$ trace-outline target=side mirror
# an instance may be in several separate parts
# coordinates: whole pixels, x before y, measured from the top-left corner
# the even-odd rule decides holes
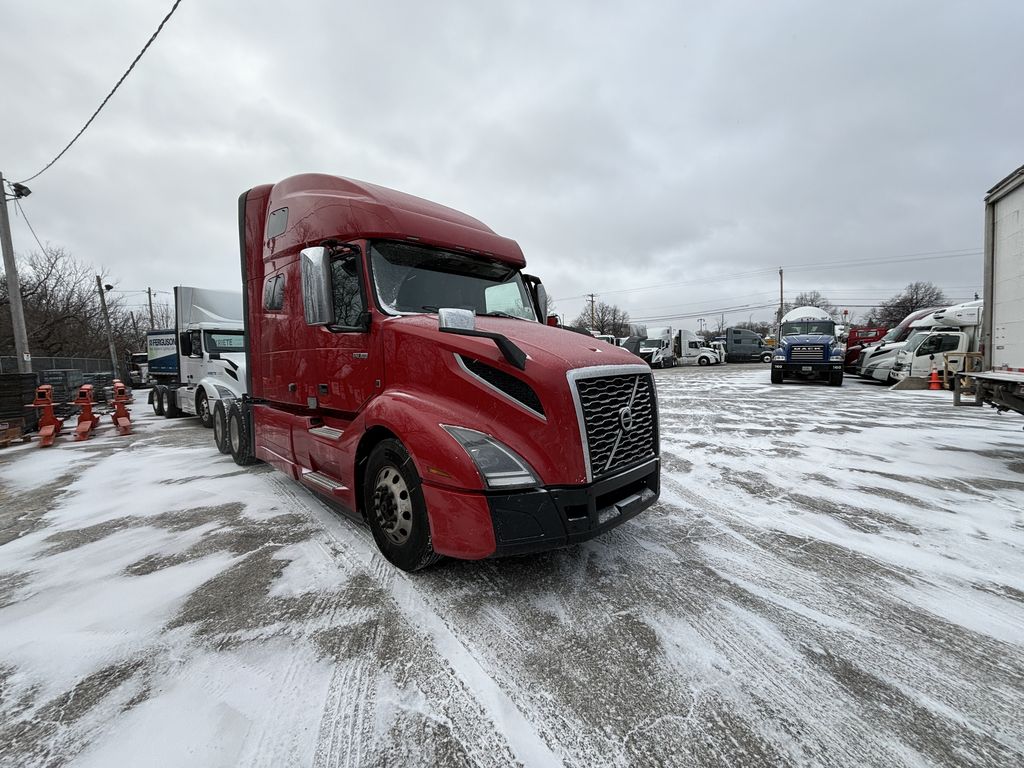
[[[325,247],[313,247],[304,249],[300,253],[300,265],[305,322],[309,325],[331,325],[334,321],[333,297],[330,260]]]
[[[438,311],[438,325],[439,329],[466,330],[471,331],[475,331],[475,313],[471,310],[452,308],[440,308]]]
[[[546,316],[546,325],[553,327],[559,327],[560,323],[558,315],[552,314]]]
[[[549,302],[546,290],[543,284],[538,283],[536,286],[536,298],[538,306],[539,317],[547,317]]]

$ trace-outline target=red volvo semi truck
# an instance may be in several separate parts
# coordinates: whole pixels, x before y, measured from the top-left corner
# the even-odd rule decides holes
[[[382,553],[395,566],[412,572],[445,556],[473,559],[546,550],[586,540],[630,519],[656,502],[660,491],[659,421],[655,385],[650,369],[625,350],[545,323],[547,299],[539,280],[521,272],[527,263],[518,244],[457,210],[372,184],[329,175],[305,174],[253,188],[239,197],[239,217],[248,381],[246,396],[215,406],[216,432],[239,465],[263,460],[367,522]]]

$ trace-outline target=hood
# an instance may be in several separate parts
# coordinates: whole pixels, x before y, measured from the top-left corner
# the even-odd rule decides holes
[[[564,371],[591,366],[608,365],[636,365],[639,361],[637,356],[619,347],[615,347],[590,336],[534,322],[509,318],[476,317],[476,330],[503,334],[528,356],[525,373],[529,374],[531,367],[558,368]],[[439,345],[457,352],[464,352],[479,359],[504,359],[493,340],[439,331],[437,315],[414,315],[391,318],[385,321],[392,332],[434,337]]]

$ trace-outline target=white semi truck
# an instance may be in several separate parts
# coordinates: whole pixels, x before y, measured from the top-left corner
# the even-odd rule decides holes
[[[677,361],[673,346],[674,333],[672,327],[656,327],[647,329],[647,338],[641,340],[636,354],[653,368],[675,367]]]
[[[901,381],[907,378],[924,378],[930,376],[932,370],[942,371],[945,367],[945,360],[949,355],[951,367],[955,365],[961,370],[967,358],[962,353],[977,352],[979,348],[983,301],[977,300],[935,311],[930,318],[937,324],[925,331],[912,334],[907,341],[895,354],[891,367],[890,380]]]
[[[147,345],[150,359],[149,374],[154,385],[148,398],[156,414],[171,418],[184,414],[198,416],[205,427],[213,427],[213,412],[216,401],[240,399],[246,390],[242,297],[241,293],[182,286],[174,288],[175,298],[175,329],[150,332]]]
[[[677,361],[683,365],[694,365],[705,366],[718,364],[724,361],[717,350],[708,346],[704,339],[692,331],[682,329],[677,332],[674,339],[675,352]]]
[[[974,384],[976,396],[974,404],[986,403],[1001,411],[1013,411],[1024,415],[1024,165],[990,189],[985,198],[984,239],[984,307],[982,323],[982,373],[969,374]],[[960,392],[966,373],[956,376],[954,403],[960,403]]]

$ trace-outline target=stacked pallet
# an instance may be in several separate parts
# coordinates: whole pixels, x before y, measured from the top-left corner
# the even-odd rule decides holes
[[[22,433],[35,430],[38,422],[37,410],[24,407],[33,401],[37,381],[36,374],[9,373],[0,375],[0,444],[5,444]]]

